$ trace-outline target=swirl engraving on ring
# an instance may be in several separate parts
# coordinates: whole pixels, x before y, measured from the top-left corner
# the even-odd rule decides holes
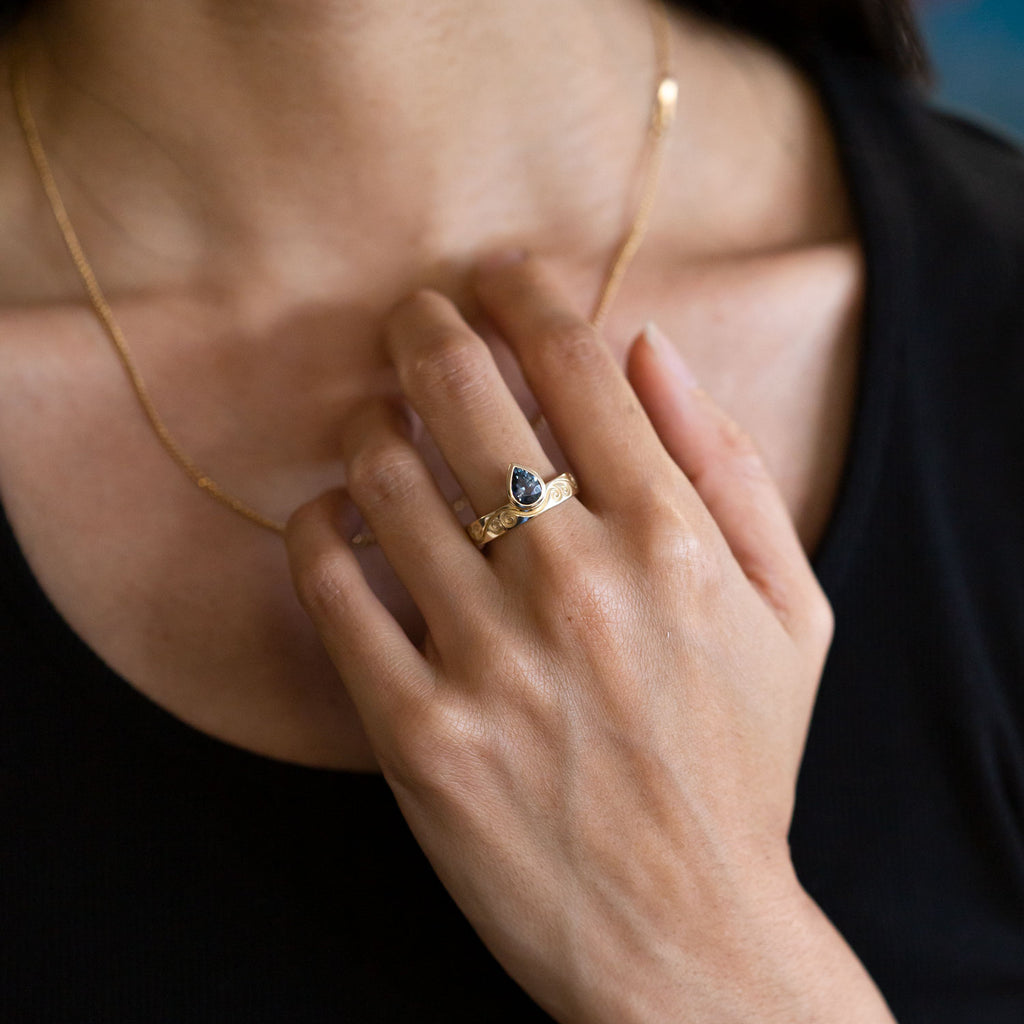
[[[579,487],[573,473],[564,473],[546,483],[534,472],[516,464],[510,464],[508,468],[507,503],[494,511],[479,518],[465,528],[476,545],[481,548],[503,534],[576,495]]]

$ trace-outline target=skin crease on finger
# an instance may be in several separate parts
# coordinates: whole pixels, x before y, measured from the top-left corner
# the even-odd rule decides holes
[[[124,5],[108,0],[52,0],[40,13],[28,47],[28,77],[37,117],[73,219],[163,414],[187,450],[220,482],[276,518],[343,480],[339,436],[362,398],[396,390],[380,331],[388,310],[417,286],[437,287],[478,320],[466,275],[477,255],[515,244],[543,255],[581,313],[590,309],[635,194],[651,90],[652,51],[647,10],[631,0],[493,5],[486,18],[466,16],[467,0],[447,0],[405,8],[376,2]],[[26,157],[8,97],[0,103],[0,470],[4,507],[36,576],[73,629],[138,690],[196,728],[275,758],[339,768],[372,769],[375,764],[353,708],[294,594],[280,539],[248,525],[191,488],[154,442],[106,341],[87,309]],[[673,13],[673,65],[682,93],[650,233],[611,312],[606,337],[621,361],[642,323],[654,318],[685,353],[703,385],[757,439],[809,551],[825,527],[841,469],[853,400],[862,268],[830,135],[814,93],[792,69],[758,45]],[[369,579],[412,634],[420,619],[378,550],[359,555]],[[488,335],[524,404],[530,401],[500,340]]]

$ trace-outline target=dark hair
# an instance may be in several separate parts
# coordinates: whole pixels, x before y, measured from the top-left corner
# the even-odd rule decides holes
[[[678,5],[687,7],[766,40],[798,60],[816,40],[824,40],[837,49],[875,60],[902,76],[925,76],[927,62],[912,10],[911,0],[674,0]],[[16,23],[30,2],[46,2],[42,0],[0,0],[0,30],[7,29]]]
[[[813,48],[815,41],[824,41],[837,50],[874,60],[900,76],[926,78],[928,73],[928,62],[913,11],[912,0],[676,0],[678,6],[694,10],[766,40],[799,61],[802,54]]]

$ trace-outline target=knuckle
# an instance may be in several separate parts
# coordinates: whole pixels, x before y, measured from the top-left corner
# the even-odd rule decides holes
[[[347,564],[339,553],[323,552],[313,558],[297,576],[295,583],[299,602],[316,621],[341,614],[346,604],[346,596],[351,590],[346,586],[347,574]]]
[[[484,743],[484,729],[478,717],[460,702],[420,700],[406,708],[400,724],[396,725],[380,758],[381,768],[395,790],[414,793],[419,800],[435,804],[455,802],[473,784],[472,764],[477,751]]]
[[[446,731],[440,710],[426,702],[419,702],[415,705],[405,707],[401,722],[393,724],[382,759],[389,775],[401,781],[408,787],[416,786],[422,776],[428,775],[433,758],[436,754],[439,738]]]
[[[394,306],[384,323],[384,336],[391,349],[401,351],[415,334],[445,321],[452,314],[452,304],[444,295],[425,287],[419,287],[409,294]]]
[[[678,587],[681,580],[687,591],[704,602],[725,585],[726,575],[723,571],[723,559],[727,553],[714,531],[710,531],[699,515],[695,517],[693,508],[667,494],[652,491],[646,498],[642,513],[631,512],[625,537],[632,563],[639,567],[641,585]]]
[[[405,387],[413,393],[431,396],[440,401],[462,404],[473,401],[487,388],[490,376],[489,355],[484,344],[474,337],[450,331],[438,333],[414,355],[400,372]]]
[[[364,445],[352,454],[346,466],[347,489],[355,503],[364,508],[406,499],[416,488],[418,456],[405,444],[389,440]]]
[[[693,538],[693,529],[682,509],[661,492],[655,492],[646,497],[642,516],[632,516],[630,534],[634,541],[639,543],[642,549],[659,558],[666,547],[671,550],[681,541],[689,544]]]
[[[442,315],[447,311],[449,304],[447,299],[438,292],[426,287],[418,287],[402,302],[396,307],[396,313],[399,318],[415,320],[426,320]]]
[[[545,362],[557,368],[559,372],[577,376],[591,373],[603,363],[605,354],[594,328],[580,320],[566,318],[552,321],[538,330],[534,341]]]
[[[831,645],[835,630],[835,616],[833,608],[825,595],[819,589],[815,597],[810,603],[807,614],[808,627],[811,634],[819,643],[823,651],[827,651]]]
[[[436,761],[440,744],[437,732],[424,723],[407,719],[400,729],[393,730],[386,743],[378,754],[380,768],[396,791],[420,794],[429,786],[433,775],[432,767]]]
[[[701,533],[699,526],[681,505],[666,498],[652,496],[642,517],[634,522],[631,529],[632,540],[648,564],[671,567],[674,572],[682,571],[700,580],[718,576],[718,563],[712,547]]]
[[[683,528],[662,529],[648,528],[645,540],[651,565],[650,577],[665,585],[683,589],[687,605],[693,609],[713,610],[719,608],[725,596],[728,575],[723,571],[722,553],[715,543],[702,536],[689,524],[683,522]]]
[[[668,551],[670,562],[676,574],[685,579],[687,586],[696,593],[706,595],[720,593],[724,587],[725,581],[719,557],[709,545],[692,532],[676,534]]]
[[[322,515],[321,503],[323,499],[308,501],[296,508],[289,517],[287,524],[287,534],[290,544],[298,534],[302,534],[311,529],[315,529]]]

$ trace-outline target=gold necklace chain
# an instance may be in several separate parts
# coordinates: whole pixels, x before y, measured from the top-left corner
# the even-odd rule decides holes
[[[267,517],[222,487],[196,464],[169,430],[154,403],[129,346],[78,239],[47,158],[30,105],[23,62],[17,53],[11,69],[11,89],[21,129],[42,187],[93,310],[115,350],[143,412],[161,446],[193,484],[246,520],[281,535],[286,524]],[[655,199],[664,153],[664,144],[675,113],[678,89],[671,72],[670,33],[669,16],[663,0],[657,0],[651,7],[656,53],[657,85],[646,144],[644,185],[633,221],[619,245],[590,322],[596,328],[601,328],[627,269],[644,239]],[[357,548],[374,544],[372,534],[362,533],[351,539]],[[459,509],[465,502],[460,498],[452,507]],[[543,417],[536,417],[532,425],[536,427]]]

